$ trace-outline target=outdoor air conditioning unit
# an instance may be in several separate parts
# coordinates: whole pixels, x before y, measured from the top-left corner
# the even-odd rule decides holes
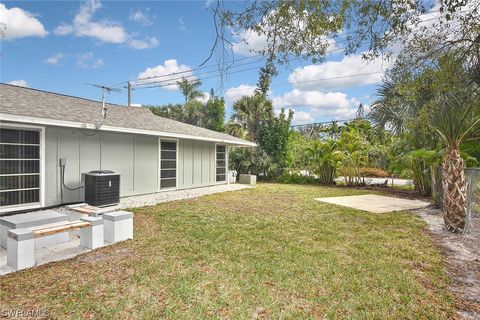
[[[120,183],[120,174],[114,172],[109,170],[98,170],[96,171],[92,171],[84,174],[85,202],[90,205],[99,207],[104,206],[114,205],[119,203]]]

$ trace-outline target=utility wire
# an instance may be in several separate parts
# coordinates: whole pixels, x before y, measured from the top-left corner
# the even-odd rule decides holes
[[[146,86],[143,88],[152,88],[156,87],[171,86],[177,83],[171,83],[172,81],[181,80],[184,78],[188,80],[198,80],[209,79],[222,76],[220,74],[216,76],[212,77],[206,77],[202,78],[201,76],[191,74],[186,76],[179,77],[166,79],[157,81],[146,82],[138,84],[134,87],[141,88],[141,86]],[[252,61],[242,64],[230,67],[230,68],[234,68],[239,67],[250,64],[262,62],[265,59],[257,59],[259,60]],[[339,48],[335,48],[325,51],[325,54],[334,52],[346,49],[346,47],[341,47]],[[164,77],[170,77],[177,74],[173,73],[171,74],[166,74],[155,76],[150,78],[154,79]],[[427,19],[420,22],[419,23],[427,22],[433,20],[438,19],[438,16],[433,18]],[[218,73],[218,70],[210,70],[212,71],[207,71],[202,74]],[[186,70],[179,73],[185,73],[195,71],[201,68],[196,69]],[[345,40],[335,42],[335,44],[343,43],[350,41],[347,39],[343,39]],[[294,60],[302,60],[301,56],[291,59]],[[160,83],[158,84],[167,83],[164,85],[151,85],[156,83]],[[142,78],[134,81],[143,80],[149,78]],[[231,72],[228,74],[234,74],[239,72]],[[243,70],[246,71],[251,70],[251,68]]]
[[[176,85],[176,80],[180,80],[183,78],[191,79],[193,78],[197,79],[198,76],[192,75],[185,76],[157,81],[147,82],[135,85],[137,89],[162,87]],[[218,66],[216,63],[211,65],[205,66],[168,74],[165,74],[131,80],[132,82],[169,77],[192,72],[200,70],[204,70]],[[377,72],[367,73],[327,78],[316,79],[278,84],[272,85],[273,87],[301,83],[321,81],[369,75],[377,73],[381,73],[384,71],[379,71]],[[253,59],[257,57],[263,57],[261,58],[238,65],[233,65],[229,69],[262,62],[265,60],[262,54],[256,54],[251,56],[235,59],[229,62],[243,61]],[[234,74],[257,69],[258,66],[255,67],[231,72],[228,74]],[[417,25],[426,22],[439,19],[442,15],[440,15],[418,22]],[[345,46],[340,48],[334,48],[330,50],[326,50],[325,53],[329,53],[344,50]],[[199,77],[198,80],[202,80],[220,77],[222,75],[218,74],[213,76],[203,77]],[[201,76],[212,73],[219,72],[217,69],[203,72]],[[341,34],[335,37],[347,36],[345,35],[356,33],[356,31],[351,31]],[[121,86],[129,81],[122,81],[122,82],[109,86],[114,87]],[[349,41],[349,39],[343,39],[345,40],[335,41],[335,44],[343,43]],[[429,14],[439,12],[439,10],[434,10],[425,14]],[[110,96],[115,96],[124,92],[123,88],[119,88],[123,91]],[[298,60],[302,59],[301,57],[297,57],[292,60]],[[165,83],[166,84],[152,85],[156,83]],[[94,94],[86,97],[96,96],[99,94]],[[231,89],[236,91],[241,89]],[[165,82],[171,81],[168,83]]]
[[[343,120],[334,120],[318,122],[302,124],[291,125],[292,128],[301,127],[317,125],[327,124],[335,122],[347,122],[357,120],[355,119],[345,119]]]
[[[147,77],[138,78],[134,80],[129,81],[142,81],[151,79],[155,79],[174,76],[181,74],[189,73],[214,67],[218,67],[218,64],[211,64],[213,65],[204,66],[196,68],[192,68],[187,70],[165,74],[158,75]],[[232,60],[227,63],[233,63],[237,61],[241,61],[258,57],[263,57],[263,54],[255,54],[255,55],[247,57]],[[440,15],[435,17],[433,17],[416,23],[419,24],[438,19],[442,16]],[[340,37],[355,33],[358,31],[351,31],[344,33],[335,37]],[[348,39],[344,39],[339,41],[335,41],[335,44],[347,42],[350,40]],[[429,14],[439,12],[439,10],[434,10],[436,11],[431,11],[425,14]],[[208,73],[214,72],[218,72],[218,70],[213,70]],[[257,62],[263,61],[265,59],[259,59]],[[327,49],[325,53],[330,52]],[[172,80],[173,79],[169,79],[165,81]],[[341,48],[344,49],[346,48]],[[252,63],[254,62],[249,62]]]

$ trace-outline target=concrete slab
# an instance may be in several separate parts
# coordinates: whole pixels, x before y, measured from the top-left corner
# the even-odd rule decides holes
[[[80,246],[80,240],[77,236],[70,234],[70,241],[52,246],[39,248],[35,249],[35,265],[41,265],[49,263],[55,261],[60,261],[72,258],[82,253],[88,252],[93,250],[91,250]],[[15,272],[14,269],[7,265],[7,250],[3,248],[0,248],[0,276],[10,273]],[[104,246],[111,245],[111,243],[105,242]]]
[[[424,201],[399,198],[377,195],[358,195],[356,196],[344,196],[338,197],[318,198],[314,199],[323,202],[360,210],[376,213],[382,213],[398,211],[404,211],[423,208],[430,206],[431,203]]]

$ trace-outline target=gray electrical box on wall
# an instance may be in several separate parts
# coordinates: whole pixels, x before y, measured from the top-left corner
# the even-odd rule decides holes
[[[84,174],[85,200],[86,203],[93,206],[105,206],[114,205],[119,203],[120,181],[120,174],[114,172],[109,170],[98,170],[96,171],[92,171]]]

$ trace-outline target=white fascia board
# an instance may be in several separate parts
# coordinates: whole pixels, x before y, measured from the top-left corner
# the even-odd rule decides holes
[[[165,132],[131,128],[103,125],[98,131],[128,133],[132,134],[149,135],[167,138],[184,139],[191,140],[204,141],[222,143],[235,146],[249,146],[256,147],[255,143],[247,141],[237,141],[225,139],[212,138]],[[25,116],[0,113],[0,121],[5,121],[21,123],[37,124],[55,126],[83,129],[89,129],[96,130],[96,125],[94,124],[60,120]]]

